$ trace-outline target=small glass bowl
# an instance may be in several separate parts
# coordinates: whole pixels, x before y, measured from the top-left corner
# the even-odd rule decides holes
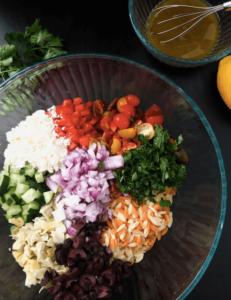
[[[218,13],[219,20],[220,26],[220,31],[217,43],[214,48],[205,58],[196,60],[188,60],[175,58],[165,54],[161,52],[154,47],[150,44],[147,32],[147,21],[154,7],[158,5],[163,0],[129,0],[129,14],[131,22],[136,34],[148,52],[152,54],[156,58],[163,62],[172,66],[188,68],[189,67],[195,67],[207,64],[221,59],[227,55],[231,53],[231,13],[226,12],[223,10]],[[205,1],[214,6],[224,3],[224,1],[214,0]]]

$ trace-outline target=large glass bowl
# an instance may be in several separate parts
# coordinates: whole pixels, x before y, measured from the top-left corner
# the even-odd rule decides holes
[[[215,136],[203,114],[195,103],[180,89],[172,82],[154,70],[133,62],[121,58],[103,55],[69,55],[45,61],[28,68],[15,75],[0,85],[0,153],[0,169],[4,161],[3,153],[7,145],[5,133],[14,127],[28,115],[39,109],[46,109],[54,105],[61,104],[63,99],[68,98],[82,97],[85,102],[99,98],[103,99],[109,103],[115,98],[123,96],[129,93],[137,95],[141,100],[141,108],[145,110],[155,103],[163,109],[164,119],[163,126],[169,129],[172,136],[176,137],[182,133],[184,140],[183,145],[189,155],[189,161],[187,165],[187,179],[180,191],[180,195],[174,197],[173,209],[174,223],[167,235],[157,242],[151,250],[145,254],[143,261],[133,266],[133,275],[124,284],[124,291],[122,295],[113,294],[112,299],[131,300],[166,300],[185,299],[189,292],[195,287],[207,268],[215,252],[221,233],[225,216],[226,204],[226,179],[222,156]],[[53,299],[45,290],[38,294],[39,287],[25,288],[25,275],[9,251],[13,243],[9,235],[9,226],[3,218],[1,209],[0,224],[0,262],[1,294],[3,298],[11,300]]]
[[[147,21],[150,14],[156,5],[157,5],[164,0],[129,0],[129,14],[132,25],[138,37],[148,52],[152,54],[156,58],[163,62],[172,66],[189,68],[187,67],[195,67],[207,64],[211,62],[219,60],[227,55],[231,53],[231,13],[223,10],[218,13],[220,28],[218,40],[214,48],[205,58],[196,60],[188,60],[175,58],[165,54],[161,52],[154,47],[150,44],[147,32]],[[226,1],[214,0],[203,0],[213,6],[222,4]]]

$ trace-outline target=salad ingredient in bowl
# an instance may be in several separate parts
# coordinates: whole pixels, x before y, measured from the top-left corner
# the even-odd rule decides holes
[[[177,152],[183,137],[178,138],[177,143],[161,125],[164,119],[161,110],[156,104],[143,113],[139,107],[140,101],[134,94],[120,98],[116,98],[109,107],[102,99],[82,104],[82,98],[64,99],[62,105],[50,108],[47,112],[39,110],[6,134],[9,144],[5,152],[5,166],[2,172],[1,196],[4,200],[3,207],[6,211],[6,219],[15,226],[11,227],[12,238],[17,241],[13,244],[13,256],[27,275],[25,285],[29,287],[38,283],[58,297],[69,295],[75,299],[93,299],[104,298],[111,293],[110,286],[115,285],[121,293],[122,288],[121,281],[131,275],[130,264],[142,261],[145,252],[151,249],[156,239],[160,240],[167,232],[173,221],[172,213],[169,208],[172,203],[172,197],[185,179],[185,161],[178,163]],[[45,182],[49,190],[43,193]],[[45,199],[46,205],[40,206]]]

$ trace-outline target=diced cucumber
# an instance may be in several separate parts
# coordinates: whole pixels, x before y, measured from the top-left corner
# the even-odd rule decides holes
[[[7,206],[15,205],[16,203],[16,201],[10,198],[7,199],[9,200],[6,200],[5,204],[9,205]]]
[[[27,203],[21,199],[21,205],[26,205]]]
[[[10,165],[5,165],[3,168],[4,171],[6,175],[9,174]]]
[[[20,171],[20,175],[25,175],[25,168],[21,168]]]
[[[20,169],[14,166],[10,165],[9,173],[12,174],[20,174]]]
[[[14,229],[18,228],[17,227],[16,225],[12,225],[10,228],[11,235],[13,233]]]
[[[49,191],[50,191],[50,190],[45,183],[40,183],[38,189],[41,193],[43,193]]]
[[[12,194],[11,197],[14,201],[15,200],[16,203],[19,204],[21,203],[21,201],[19,197],[15,194]]]
[[[35,214],[39,211],[40,207],[39,203],[35,201],[31,202],[28,204],[28,213],[31,214]]]
[[[12,215],[13,216],[21,213],[22,211],[22,209],[20,205],[11,205],[7,211],[8,216],[9,215]]]
[[[4,195],[5,200],[9,200],[7,199],[11,198],[12,194],[14,194],[16,189],[16,187],[11,187],[8,191],[8,192],[4,194]]]
[[[24,215],[28,214],[28,204],[24,205],[22,205],[22,213],[20,214]]]
[[[7,175],[1,175],[0,178],[0,194],[5,194],[7,192],[10,180],[10,177]]]
[[[48,191],[43,193],[46,204],[49,204],[51,201],[53,197],[54,193],[53,191]]]
[[[34,176],[36,171],[34,170],[36,169],[31,168],[33,169],[30,169],[26,168],[25,171],[25,175],[30,176],[28,177],[33,177]]]
[[[21,198],[27,203],[29,203],[33,201],[37,196],[37,191],[35,189],[31,188],[24,194],[23,194]]]
[[[2,206],[5,202],[5,200],[4,196],[0,195],[0,203]]]
[[[26,177],[24,175],[16,174],[10,174],[10,179],[9,186],[15,186],[19,183],[24,183],[26,181]]]
[[[36,172],[35,175],[35,179],[37,182],[38,183],[44,182],[44,177],[42,173],[38,172]]]
[[[24,223],[28,223],[31,222],[34,217],[32,214],[28,214],[24,215],[21,215],[22,219],[23,217]]]
[[[6,211],[8,210],[10,206],[5,203],[2,205],[2,209]]]
[[[40,204],[40,207],[46,204],[45,200],[43,195],[42,195],[37,199],[36,197],[36,201]]]
[[[8,223],[9,219],[15,218],[13,216],[8,214],[4,214],[3,216]]]
[[[24,183],[21,183],[17,184],[16,188],[15,193],[18,198],[22,198],[21,197],[24,193],[30,189],[30,188],[29,184]]]

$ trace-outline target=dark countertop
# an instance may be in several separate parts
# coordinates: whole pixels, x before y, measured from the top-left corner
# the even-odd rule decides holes
[[[229,136],[229,129],[231,133],[231,113],[222,100],[217,90],[216,83],[216,75],[218,67],[218,61],[205,66],[192,69],[180,69],[171,67],[160,62],[155,59],[147,52],[138,39],[131,25],[128,14],[128,1],[124,0],[118,0],[114,2],[101,0],[97,1],[64,1],[60,3],[55,1],[43,1],[7,0],[0,3],[0,45],[5,44],[4,37],[5,33],[15,31],[24,31],[25,27],[33,24],[36,18],[41,18],[40,23],[44,29],[46,28],[55,35],[57,35],[65,41],[66,50],[70,53],[99,53],[112,54],[134,60],[157,70],[167,76],[186,92],[198,105],[209,122],[216,136],[222,152],[227,176],[227,183],[231,178],[231,154],[231,144]],[[186,299],[190,300],[194,299],[203,300],[231,299],[230,271],[231,267],[231,261],[230,257],[231,249],[231,241],[229,229],[231,222],[228,217],[231,207],[228,202],[227,207],[226,220],[221,238],[213,259],[201,280],[195,288]],[[231,187],[228,185],[228,195],[231,191]]]

